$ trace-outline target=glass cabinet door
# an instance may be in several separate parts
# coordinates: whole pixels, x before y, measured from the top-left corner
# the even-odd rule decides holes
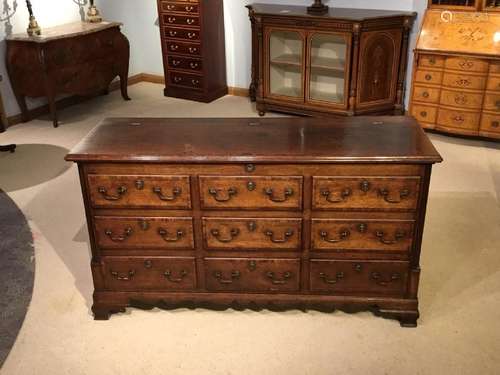
[[[485,0],[484,9],[487,11],[500,11],[500,0]]]
[[[310,38],[310,63],[308,95],[308,100],[326,102],[329,104],[347,105],[346,83],[348,78],[348,71],[346,64],[348,58],[349,46],[347,36],[343,34],[314,33]]]
[[[284,96],[303,100],[304,96],[303,82],[304,40],[303,36],[299,33],[294,31],[280,30],[272,30],[269,35],[269,89],[269,95]]]
[[[451,8],[456,7],[469,7],[476,8],[476,0],[431,0],[430,5],[432,7],[444,7],[442,8],[449,7]]]

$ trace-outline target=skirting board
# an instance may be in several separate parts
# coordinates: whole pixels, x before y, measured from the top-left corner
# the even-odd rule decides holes
[[[146,82],[158,84],[165,84],[165,80],[163,76],[146,73],[139,73],[128,78],[128,84],[129,86],[143,82]],[[62,109],[85,101],[89,99],[88,97],[71,96],[62,99],[57,102],[57,108]],[[29,110],[28,117],[32,119],[48,113],[50,112],[48,105],[44,105]],[[249,90],[244,88],[234,87],[228,87],[228,95],[245,97],[249,97]],[[7,127],[21,123],[22,123],[22,118],[20,113],[7,118]],[[119,81],[113,81],[108,89],[111,91],[118,90],[120,87]]]

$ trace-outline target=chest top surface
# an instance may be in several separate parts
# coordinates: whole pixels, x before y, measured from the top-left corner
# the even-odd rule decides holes
[[[416,121],[409,117],[355,117],[334,119],[308,118],[281,118],[269,119],[247,118],[207,118],[203,119],[187,118],[110,118],[104,120],[67,155],[66,160],[80,162],[139,162],[162,163],[217,163],[264,162],[291,163],[339,163],[346,162],[359,163],[363,162],[384,163],[434,163],[442,161],[441,157]]]

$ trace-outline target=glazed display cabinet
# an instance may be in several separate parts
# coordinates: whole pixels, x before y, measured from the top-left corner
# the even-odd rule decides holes
[[[500,0],[429,0],[429,9],[438,8],[452,10],[479,11],[500,11]]]
[[[253,32],[253,50],[252,81],[250,92],[251,99],[257,102],[257,108],[261,116],[270,110],[307,115],[399,114],[403,113],[404,91],[408,50],[408,37],[416,14],[375,10],[331,9],[329,14],[321,16],[307,14],[307,7],[256,4],[248,6]]]

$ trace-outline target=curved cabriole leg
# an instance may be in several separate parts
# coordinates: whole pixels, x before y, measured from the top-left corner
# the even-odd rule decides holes
[[[120,79],[120,84],[121,94],[124,100],[126,101],[130,101],[131,99],[128,95],[128,73],[124,73],[119,75]]]

